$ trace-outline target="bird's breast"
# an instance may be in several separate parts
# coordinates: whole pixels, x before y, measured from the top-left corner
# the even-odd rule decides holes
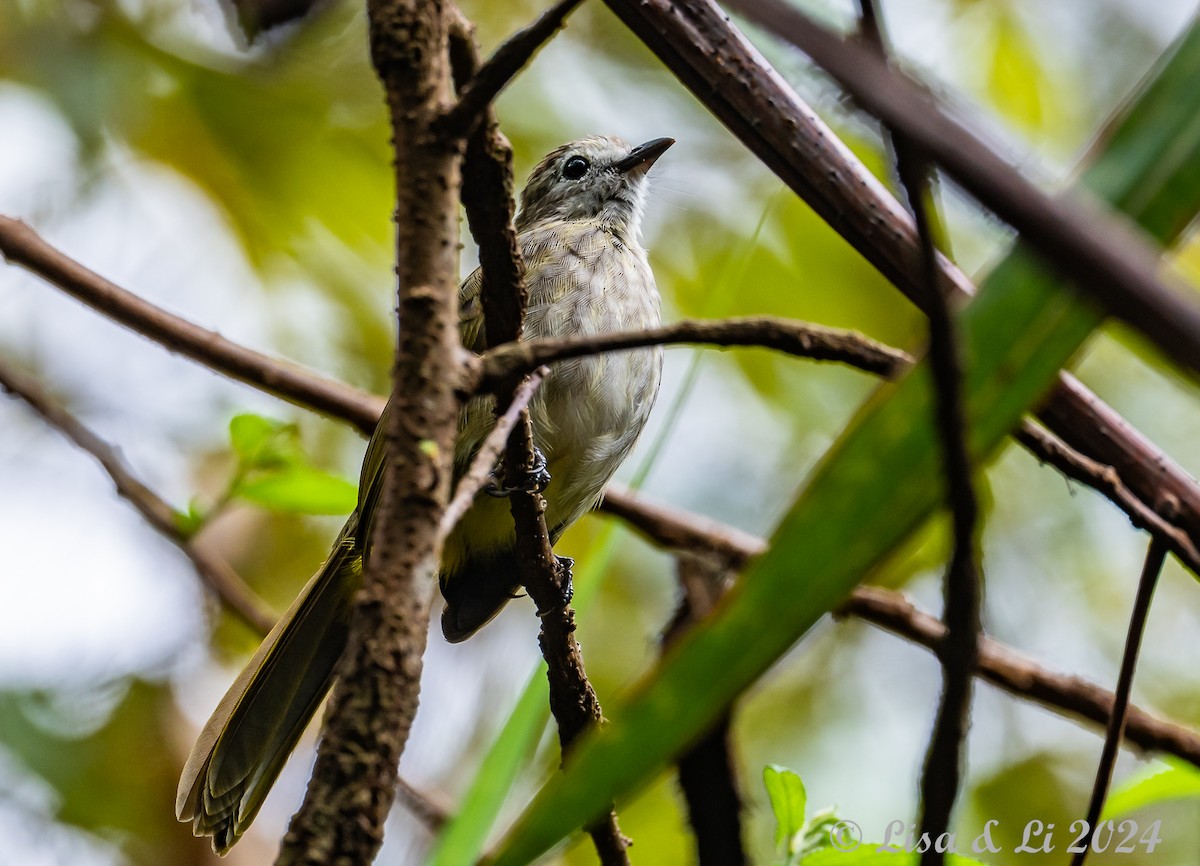
[[[647,420],[659,387],[662,359],[661,347],[596,354],[556,363],[530,406],[536,438],[549,462],[553,480],[547,494],[549,512],[569,522],[594,503],[604,485],[634,445]],[[634,244],[619,241],[601,229],[565,239],[555,255],[531,258],[528,274],[529,302],[525,328],[526,339],[551,338],[650,328],[660,324],[660,300],[644,251]]]

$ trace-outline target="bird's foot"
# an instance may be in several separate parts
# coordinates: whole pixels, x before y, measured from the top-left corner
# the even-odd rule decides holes
[[[560,593],[560,597],[553,605],[546,609],[539,609],[536,614],[540,617],[569,606],[574,594],[572,569],[575,561],[568,557],[556,555],[557,587]]]
[[[491,479],[483,489],[490,497],[504,498],[516,493],[540,493],[545,490],[551,479],[546,459],[543,453],[535,446],[533,450],[533,461],[528,467],[524,477],[519,485],[505,486],[502,480],[506,473],[503,461],[493,470]]]

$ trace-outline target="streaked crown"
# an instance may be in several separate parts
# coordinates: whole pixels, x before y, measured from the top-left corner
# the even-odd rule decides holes
[[[621,234],[636,239],[640,231],[649,168],[675,141],[670,138],[658,138],[633,148],[619,138],[610,136],[591,136],[563,145],[547,155],[532,172],[521,194],[521,208],[516,220],[517,230],[522,231],[554,221],[601,221]]]

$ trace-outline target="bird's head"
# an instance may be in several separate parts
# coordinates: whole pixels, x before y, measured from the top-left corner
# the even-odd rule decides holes
[[[658,138],[632,148],[619,138],[608,136],[593,136],[565,144],[548,154],[532,172],[521,194],[521,208],[516,220],[517,230],[524,231],[544,223],[561,220],[597,220],[632,238],[639,234],[649,167],[675,142],[670,138]]]

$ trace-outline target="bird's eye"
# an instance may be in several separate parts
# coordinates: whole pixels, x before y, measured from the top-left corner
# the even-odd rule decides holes
[[[575,180],[581,178],[587,171],[589,167],[588,160],[580,156],[573,156],[567,160],[564,165],[562,173],[564,178],[571,180]]]

